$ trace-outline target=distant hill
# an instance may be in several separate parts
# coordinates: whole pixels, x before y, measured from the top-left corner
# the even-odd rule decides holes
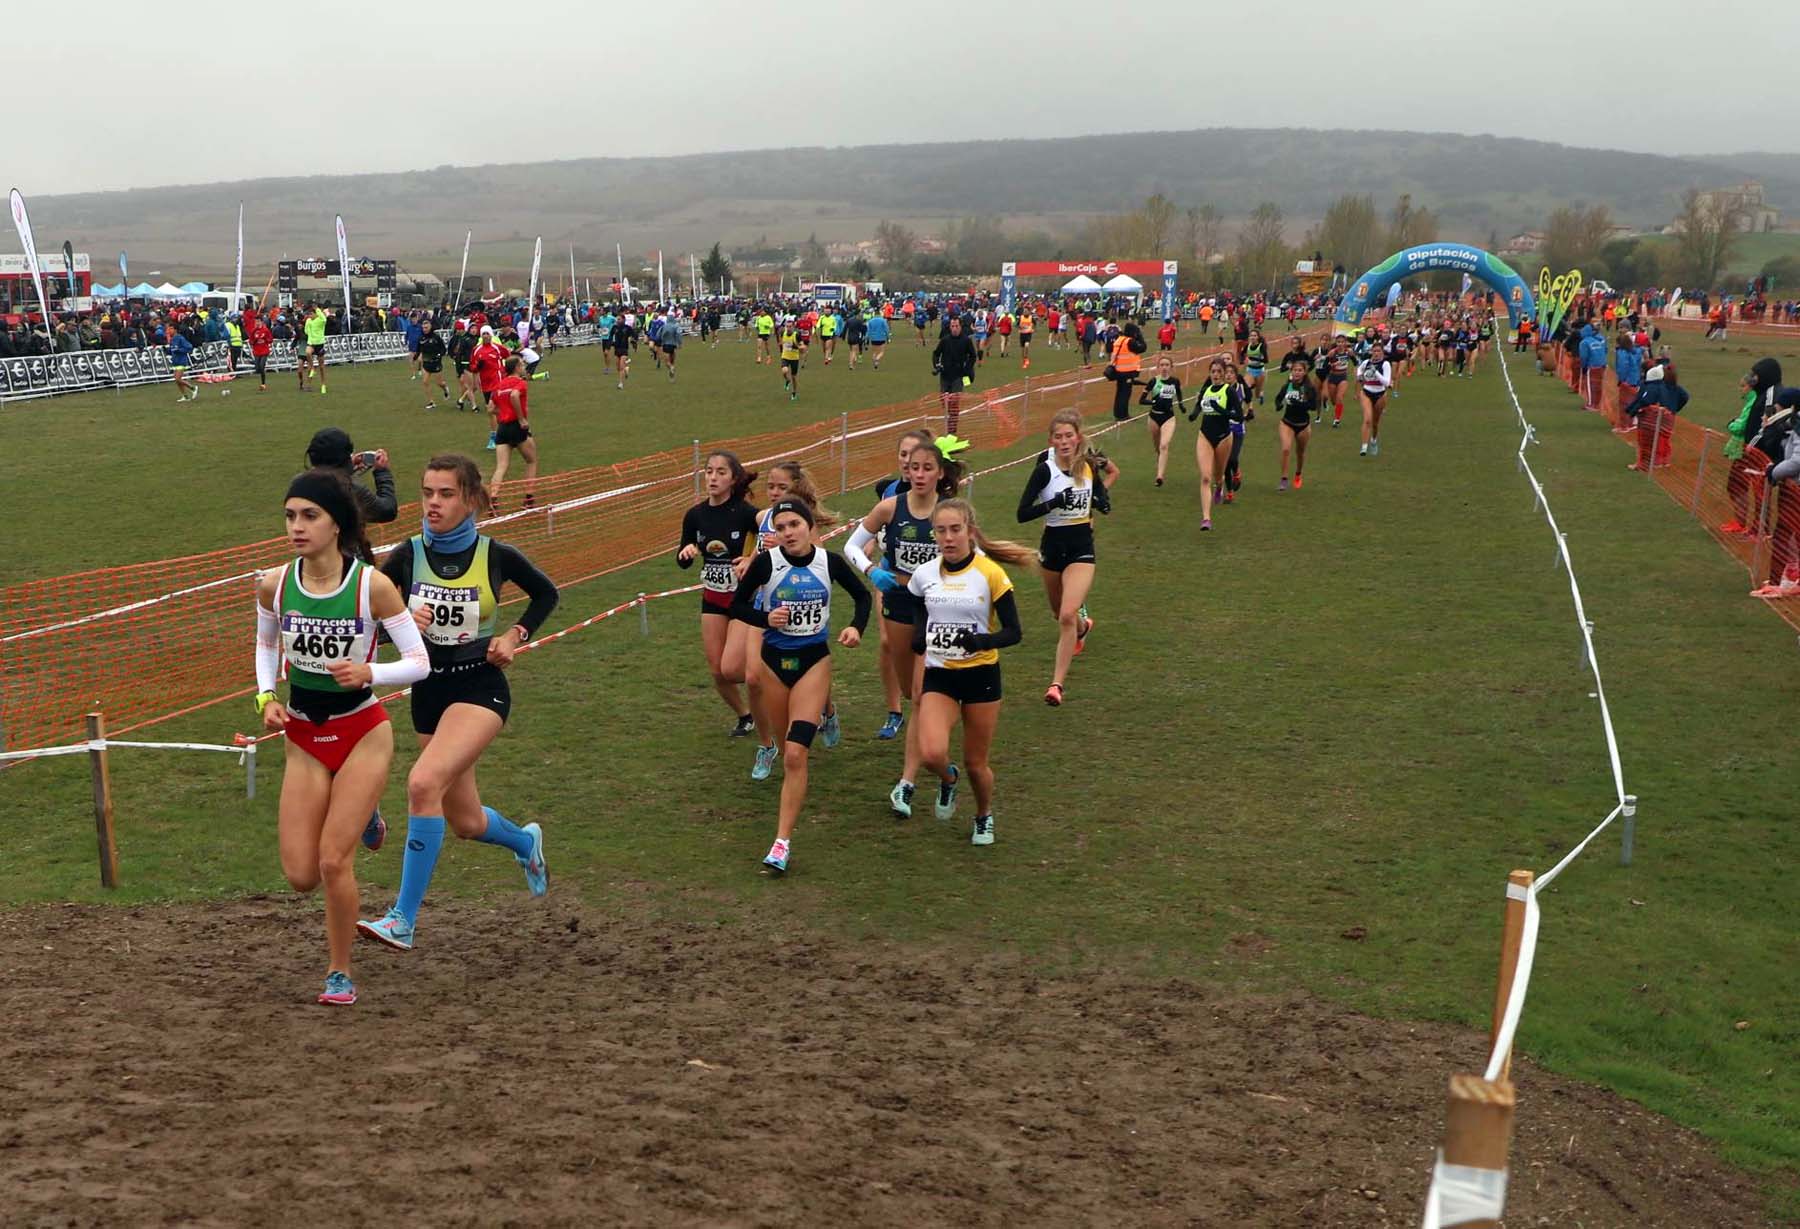
[[[999,214],[1009,228],[1067,235],[1092,213],[1125,208],[1160,190],[1184,206],[1210,202],[1230,218],[1245,216],[1265,198],[1283,206],[1293,240],[1341,192],[1371,193],[1383,209],[1402,191],[1440,213],[1445,235],[1475,242],[1538,225],[1557,204],[1604,201],[1623,222],[1649,227],[1668,221],[1684,188],[1759,177],[1777,208],[1800,211],[1800,156],[1754,154],[1724,158],[1673,158],[1495,137],[1367,131],[1213,129],[1023,140],[772,150],[660,158],[601,158],[348,176],[313,176],[33,198],[33,220],[45,243],[71,238],[106,271],[112,250],[131,249],[134,269],[173,266],[187,273],[221,275],[230,265],[236,202],[247,202],[248,264],[264,278],[278,255],[329,255],[332,213],[344,213],[356,255],[396,256],[413,268],[454,274],[466,228],[476,231],[475,273],[514,273],[528,263],[530,238],[543,234],[548,265],[565,268],[571,243],[584,273],[611,270],[616,242],[629,256],[663,248],[672,264],[720,239],[729,249],[766,235],[771,241],[862,239],[886,216],[931,233],[960,215]]]

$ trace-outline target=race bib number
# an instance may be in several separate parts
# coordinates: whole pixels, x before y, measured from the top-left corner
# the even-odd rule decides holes
[[[782,632],[789,636],[802,637],[818,634],[824,630],[828,611],[825,602],[808,599],[782,603],[782,608],[788,612],[788,623]]]
[[[976,634],[979,629],[974,622],[946,621],[942,622],[930,621],[926,629],[926,641],[927,651],[945,660],[962,660],[970,655],[958,643],[961,633]]]
[[[471,587],[448,587],[422,584],[415,587],[408,599],[409,611],[428,610],[432,616],[429,625],[422,629],[422,636],[428,643],[444,646],[452,646],[465,643],[479,635],[480,607],[479,590]]]
[[[364,630],[361,618],[319,618],[289,613],[283,615],[282,628],[284,651],[290,668],[320,674],[328,674],[332,665],[353,660],[355,647]]]
[[[900,569],[907,572],[914,572],[938,556],[939,552],[935,541],[915,541],[901,540],[894,544],[894,558]]]
[[[1067,508],[1060,510],[1062,515],[1069,518],[1078,519],[1089,515],[1092,495],[1091,488],[1070,487],[1070,502]]]
[[[737,587],[737,576],[733,563],[729,561],[718,562],[708,561],[702,566],[702,585],[707,591],[717,593],[734,593]]]

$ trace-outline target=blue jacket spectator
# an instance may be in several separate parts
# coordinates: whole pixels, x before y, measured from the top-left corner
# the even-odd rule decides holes
[[[228,340],[228,331],[217,309],[208,311],[203,329],[204,340],[208,342]]]
[[[890,339],[890,333],[889,320],[877,313],[870,316],[867,321],[867,339],[870,344],[886,344]]]
[[[1603,369],[1606,365],[1606,342],[1599,330],[1590,323],[1583,326],[1577,352],[1579,361],[1584,369]]]
[[[401,319],[401,330],[404,335],[406,347],[410,353],[417,354],[419,350],[422,333],[422,326],[415,320],[409,316]]]
[[[171,366],[184,368],[191,365],[191,357],[193,346],[187,337],[178,332],[173,332],[167,345]]]
[[[1620,332],[1616,346],[1613,366],[1619,384],[1635,387],[1642,383],[1643,369],[1642,355],[1627,332]]]
[[[1662,408],[1673,414],[1679,414],[1689,400],[1689,394],[1684,388],[1665,379],[1664,369],[1660,364],[1649,369],[1635,399],[1624,409],[1624,413],[1635,416],[1649,408]]]

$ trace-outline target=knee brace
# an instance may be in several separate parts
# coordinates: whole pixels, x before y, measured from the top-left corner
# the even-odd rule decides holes
[[[786,736],[786,741],[810,748],[818,728],[816,723],[804,721],[795,721],[790,724]]]

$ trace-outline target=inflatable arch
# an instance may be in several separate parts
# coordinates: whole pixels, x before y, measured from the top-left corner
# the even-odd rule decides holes
[[[1400,280],[1433,270],[1449,270],[1464,273],[1485,283],[1504,297],[1512,326],[1536,316],[1533,292],[1515,271],[1496,256],[1473,246],[1450,243],[1429,243],[1401,250],[1367,271],[1353,283],[1335,314],[1334,331],[1344,332],[1360,326],[1363,316],[1372,305],[1381,306],[1390,287]]]

